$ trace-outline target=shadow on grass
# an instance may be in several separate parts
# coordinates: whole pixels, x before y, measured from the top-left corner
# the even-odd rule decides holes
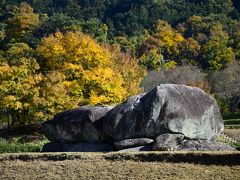
[[[207,165],[225,165],[229,166],[240,165],[240,152],[224,152],[218,151],[220,152],[155,152],[133,153],[31,153],[9,154],[4,154],[0,155],[0,161],[11,161],[15,160],[28,161],[60,161],[70,160],[89,161],[95,161],[103,159],[110,161],[126,161],[149,162],[159,162],[182,163],[189,163]]]
[[[114,154],[109,156],[105,156],[105,159],[115,161],[121,160],[119,161],[126,160],[138,161],[147,162],[160,162],[181,163],[190,163],[208,165],[240,165],[240,153],[230,152],[225,153],[221,152],[169,152],[171,153],[167,152],[158,153],[150,152],[151,153],[146,153],[126,154]]]

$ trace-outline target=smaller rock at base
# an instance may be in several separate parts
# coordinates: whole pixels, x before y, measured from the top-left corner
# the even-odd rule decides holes
[[[184,140],[180,143],[182,144],[177,148],[177,150],[184,151],[236,151],[236,149],[227,144],[219,142],[210,141],[202,140]]]
[[[132,148],[124,149],[117,151],[118,152],[133,152],[148,151],[152,151],[152,146],[150,145],[146,145],[148,146],[141,146]]]
[[[51,142],[46,144],[45,144],[42,150],[42,152],[107,152],[114,151],[114,147],[113,146],[108,144],[92,143],[78,143],[74,144],[60,143]]]
[[[127,139],[115,142],[114,145],[117,149],[125,149],[135,147],[142,146],[150,144],[154,142],[154,140],[149,138],[137,138],[133,139]]]
[[[180,145],[182,140],[184,139],[184,135],[182,134],[172,134],[166,133],[168,134],[162,134],[156,137],[155,143],[153,147],[153,150],[158,151],[174,150],[178,148],[179,144]]]

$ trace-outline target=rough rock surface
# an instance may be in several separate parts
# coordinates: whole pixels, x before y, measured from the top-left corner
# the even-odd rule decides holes
[[[161,135],[160,135],[156,137],[154,147],[153,145],[153,150],[158,151],[158,150],[162,151],[169,150],[174,150],[178,148],[181,143],[181,142],[184,138],[184,135],[182,134],[163,134]]]
[[[114,150],[114,147],[109,144],[91,143],[75,143],[77,144],[70,143],[72,144],[64,143],[57,143],[51,142],[46,144],[45,144],[42,150],[42,152],[109,152]]]
[[[153,143],[154,141],[153,139],[145,138],[138,138],[134,139],[128,139],[114,142],[114,146],[118,149],[125,149],[135,147],[146,145]]]
[[[210,140],[216,135],[222,132],[224,127],[220,111],[214,98],[206,94],[205,92],[198,88],[183,85],[163,84],[158,86],[148,93],[132,97],[125,102],[116,106],[108,112],[103,121],[103,130],[115,140],[119,140],[135,138],[152,138],[164,133],[180,133],[190,139],[203,139]]]
[[[148,146],[142,146],[130,148],[124,149],[117,151],[118,152],[133,152],[148,151],[152,151],[152,146],[150,145],[146,145]]]
[[[57,114],[53,119],[42,124],[42,131],[47,138],[53,142],[61,142],[65,143],[74,142],[101,142],[105,140],[106,136],[101,130],[98,126],[98,121],[112,108],[108,106],[84,106],[77,109],[71,110]]]
[[[196,150],[203,151],[233,151],[237,150],[229,145],[223,143],[211,141],[203,140],[184,140],[180,143],[182,144],[177,148],[177,150],[182,151],[198,151]]]

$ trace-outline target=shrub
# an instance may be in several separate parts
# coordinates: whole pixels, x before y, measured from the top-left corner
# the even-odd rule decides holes
[[[0,138],[0,153],[12,153],[29,152],[40,152],[44,144],[48,142],[47,140],[42,140],[36,143],[31,142],[27,143],[14,142],[14,140],[8,140],[8,141],[2,138]]]
[[[208,86],[206,81],[205,83],[205,75],[201,70],[194,66],[188,65],[186,66],[176,66],[175,68],[169,69],[161,69],[157,71],[152,71],[148,73],[148,74],[141,83],[141,85],[144,89],[145,92],[150,90],[156,86],[160,84],[172,83],[173,84],[183,84],[188,85],[197,86],[204,89],[205,90],[209,91],[209,87]]]
[[[230,64],[226,69],[212,73],[209,79],[212,89],[215,93],[219,103],[222,104],[226,111],[222,111],[226,114],[233,113],[231,114],[238,113],[240,110],[240,65],[236,64]],[[228,108],[229,112],[227,110]]]

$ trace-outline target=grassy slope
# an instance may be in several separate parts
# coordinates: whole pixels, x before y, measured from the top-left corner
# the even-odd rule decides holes
[[[116,153],[103,154],[97,153],[80,153],[36,154],[4,154],[0,155],[0,178],[7,179],[44,179],[48,178],[55,179],[157,179],[161,178],[174,179],[238,179],[240,176],[240,152],[230,152],[226,153],[220,152],[199,152],[195,153],[189,152],[158,152],[150,153],[132,153],[134,154]],[[222,159],[230,160],[237,159],[233,164],[217,165],[215,164],[216,159]],[[171,162],[172,160],[178,158],[183,162],[175,163]],[[206,159],[207,156],[208,161],[199,161],[199,159]],[[189,159],[195,161],[195,163],[190,163]],[[226,156],[233,157],[228,159]]]

